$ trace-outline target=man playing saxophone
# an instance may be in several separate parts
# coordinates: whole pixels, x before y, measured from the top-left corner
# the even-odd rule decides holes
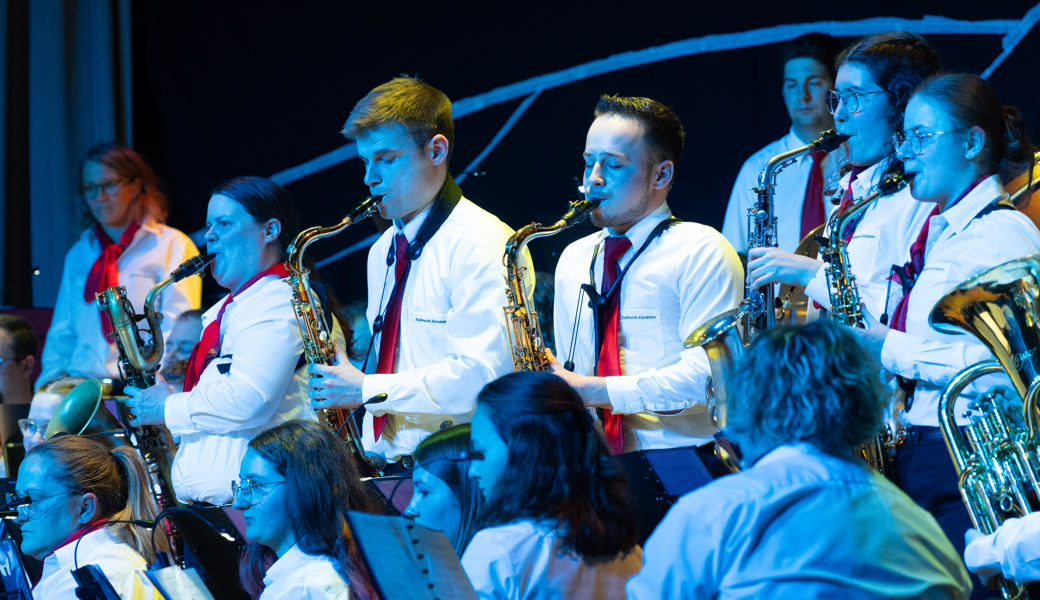
[[[375,88],[355,105],[342,133],[355,140],[372,196],[380,198],[380,215],[394,223],[371,248],[368,258],[368,319],[374,334],[366,370],[356,368],[342,355],[336,366],[311,365],[310,394],[314,408],[351,408],[382,393],[388,399],[369,406],[362,430],[365,450],[401,467],[411,467],[411,453],[423,438],[449,424],[470,421],[477,392],[487,383],[512,369],[503,311],[505,270],[500,257],[513,230],[466,198],[447,170],[454,142],[450,100],[442,92],[416,79],[401,76]],[[527,268],[528,289],[533,289],[533,269]]]
[[[705,403],[705,383],[710,371],[706,354],[699,348],[684,349],[683,340],[699,325],[715,315],[737,307],[743,295],[742,269],[736,251],[720,233],[706,226],[674,219],[666,199],[675,180],[685,135],[677,115],[661,103],[648,98],[601,96],[585,144],[584,190],[588,199],[599,201],[589,218],[601,230],[569,245],[561,255],[556,271],[555,334],[559,359],[574,364],[570,371],[553,358],[551,369],[579,392],[587,406],[602,409],[606,438],[614,453],[699,446],[701,459],[709,463],[709,471],[721,466],[712,454],[713,425]],[[590,295],[597,309],[590,311]]]

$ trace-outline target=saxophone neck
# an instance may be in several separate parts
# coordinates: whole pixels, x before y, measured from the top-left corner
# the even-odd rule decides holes
[[[306,250],[313,242],[339,233],[355,223],[364,219],[377,212],[382,196],[376,196],[368,198],[357,206],[338,223],[331,226],[314,226],[303,230],[293,239],[287,250],[287,260],[289,271],[295,275],[304,272],[303,258]]]

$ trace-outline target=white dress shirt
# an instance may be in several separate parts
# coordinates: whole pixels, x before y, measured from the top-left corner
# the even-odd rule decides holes
[[[978,537],[966,546],[964,556],[968,568],[985,576],[1001,574],[1010,579],[1021,583],[1040,580],[1040,512],[1032,512],[1021,518],[1010,518],[1003,522],[993,534]]]
[[[98,566],[123,600],[161,599],[144,572],[147,567],[145,559],[133,548],[120,540],[104,527],[86,534],[79,539],[78,548],[75,541],[59,548],[44,559],[41,578],[32,591],[34,600],[67,600],[76,598],[77,585],[72,573],[77,561],[79,568],[91,564]]]
[[[185,502],[193,500],[220,504],[232,501],[230,481],[236,478],[249,441],[260,432],[292,419],[317,419],[308,402],[306,366],[295,369],[302,354],[302,340],[290,300],[291,292],[286,279],[270,276],[261,279],[237,295],[227,306],[221,321],[221,354],[207,365],[191,392],[171,394],[165,404],[165,423],[179,444],[172,470],[173,485],[178,499]],[[223,299],[203,314],[203,326],[215,320],[222,304]]]
[[[711,442],[715,429],[707,413],[704,384],[711,371],[707,356],[702,348],[684,349],[684,341],[697,327],[716,315],[737,307],[743,295],[743,274],[737,254],[727,240],[713,228],[686,221],[669,227],[634,261],[620,284],[620,325],[618,337],[623,375],[606,378],[606,386],[613,412],[624,414],[624,451],[681,447]],[[590,263],[593,267],[592,281],[599,292],[603,265],[602,242],[610,233],[606,229],[573,242],[562,253],[557,266],[555,284],[554,332],[560,361],[573,360],[575,373],[591,376],[595,371],[597,355],[593,313],[580,284],[590,282]],[[672,217],[667,202],[625,232],[633,245],[619,261],[624,269],[658,223]],[[683,413],[665,416],[656,413],[679,410]]]
[[[802,442],[780,446],[759,459],[751,468],[718,479],[680,498],[646,543],[643,568],[627,585],[628,598],[635,600],[686,599],[746,599],[832,598],[855,599],[894,598],[968,598],[971,583],[958,555],[934,519],[894,485],[861,463],[838,459]]]
[[[118,353],[115,343],[105,339],[101,329],[100,313],[95,302],[84,302],[84,290],[88,273],[102,251],[93,227],[83,232],[66,256],[61,281],[52,319],[42,356],[42,369],[36,383],[41,384],[65,376],[76,376],[98,378],[118,378]],[[127,297],[136,311],[143,311],[145,298],[154,285],[166,278],[180,263],[198,254],[197,248],[185,234],[167,226],[150,221],[141,225],[130,243],[118,259],[119,285],[126,287]],[[193,276],[170,286],[159,295],[155,308],[163,313],[161,324],[164,338],[168,336],[176,319],[182,312],[200,307],[201,279]]]
[[[806,145],[795,135],[793,127],[787,135],[767,145],[746,160],[740,170],[733,187],[725,215],[722,233],[738,251],[746,253],[749,235],[747,209],[756,205],[757,195],[754,190],[758,186],[760,173],[770,158]],[[777,244],[780,249],[793,252],[801,241],[801,217],[805,193],[812,167],[812,157],[807,153],[777,174],[773,200],[774,214],[777,218]],[[834,204],[825,201],[824,206],[825,216],[834,209]]]
[[[974,218],[982,209],[1006,193],[994,175],[983,181],[955,205],[931,218],[925,251],[924,266],[912,290],[907,309],[906,332],[890,331],[885,339],[881,355],[882,365],[892,373],[917,381],[910,410],[905,413],[905,421],[910,425],[937,427],[939,398],[946,385],[963,369],[979,361],[994,358],[987,347],[973,335],[958,330],[954,333],[942,333],[929,326],[928,318],[935,304],[948,292],[974,275],[1008,261],[1040,252],[1040,234],[1028,217],[1016,210],[995,210],[979,218]],[[960,425],[968,424],[961,415],[968,400],[1003,379],[999,377],[983,377],[964,390],[955,410]]]
[[[915,200],[908,185],[895,194],[878,198],[861,213],[859,222],[846,247],[850,267],[860,298],[868,313],[878,318],[887,311],[890,315],[903,294],[899,281],[888,283],[892,265],[904,265],[909,258],[909,249],[935,205]],[[882,161],[866,169],[851,183],[853,198],[857,201],[874,191],[887,166],[887,161]],[[831,308],[825,266],[820,268],[805,289],[805,294],[825,308]],[[841,190],[848,189],[850,177],[847,173],[841,183]],[[826,231],[826,235],[833,236],[834,232]]]
[[[336,569],[334,561],[331,557],[324,555],[313,555],[302,552],[297,545],[293,545],[286,553],[271,565],[264,577],[265,587],[258,600],[347,600],[349,596],[349,586]]]
[[[363,435],[365,449],[392,461],[411,454],[420,441],[446,424],[466,423],[471,419],[477,393],[486,384],[513,369],[505,322],[505,269],[501,259],[512,230],[499,219],[463,197],[428,242],[419,257],[412,262],[402,300],[396,368],[394,374],[374,374],[382,335],[375,334],[362,391],[364,400],[385,392],[387,401],[367,407]],[[402,231],[408,240],[413,242],[430,209],[425,210],[401,228],[399,223],[389,229],[375,242],[368,255],[368,318],[370,326],[386,309],[395,282],[394,265],[387,266],[387,255],[397,233]],[[388,416],[379,441],[373,440],[372,415]],[[524,254],[528,287],[533,295],[534,279],[529,253]]]
[[[624,583],[639,570],[642,562],[642,552],[639,546],[612,559],[599,562],[586,562],[576,553],[563,551],[558,544],[556,531],[549,523],[521,520],[512,523],[481,530],[475,535],[462,556],[462,565],[481,600],[623,600],[625,596]]]

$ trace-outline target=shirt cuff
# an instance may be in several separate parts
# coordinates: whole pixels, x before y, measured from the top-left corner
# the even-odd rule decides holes
[[[396,374],[366,374],[363,379],[361,388],[362,402],[366,401],[379,394],[384,393],[388,394],[388,398],[383,402],[370,405],[365,407],[365,411],[376,416],[380,416],[393,411],[389,410],[393,399],[389,391],[391,389],[392,379]]]
[[[820,268],[814,276],[805,287],[805,293],[808,298],[815,301],[826,309],[830,309],[830,294],[826,276],[826,266]]]
[[[672,415],[679,414],[691,405],[689,401],[663,401],[649,397],[640,387],[640,377],[633,375],[605,376],[606,388],[612,412],[622,414],[633,414],[647,412],[653,413],[658,412]]]

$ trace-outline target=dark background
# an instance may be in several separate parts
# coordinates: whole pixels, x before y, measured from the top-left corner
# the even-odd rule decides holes
[[[226,178],[246,174],[271,175],[343,145],[339,132],[353,104],[374,86],[402,73],[419,76],[457,100],[515,82],[609,56],[694,37],[806,22],[855,20],[881,16],[917,19],[930,14],[965,20],[1022,19],[1031,2],[959,3],[929,2],[874,2],[855,8],[834,3],[693,3],[671,7],[649,3],[427,3],[263,2],[237,3],[133,3],[134,144],[152,163],[172,193],[170,224],[191,233],[203,226],[209,190]],[[678,217],[720,227],[732,183],[744,158],[785,133],[789,125],[779,93],[780,75],[776,44],[674,59],[611,73],[545,91],[479,168],[486,173],[461,184],[466,195],[516,228],[535,220],[555,220],[576,195],[584,136],[600,93],[650,96],[677,111],[688,132],[686,150],[669,203]],[[368,195],[356,158],[287,185],[300,207],[302,225],[331,224]],[[1040,48],[1040,34],[1032,30],[991,78],[1005,102],[1017,104],[1039,120],[1040,108],[1031,60]],[[457,174],[483,149],[521,101],[517,99],[458,119],[452,170]],[[928,35],[949,69],[982,72],[1001,52],[1000,35]],[[358,253],[325,268],[323,274],[346,300],[364,297],[364,253]],[[552,272],[558,250],[589,229],[580,227],[531,245],[537,269]],[[376,226],[371,220],[313,246],[309,254],[317,260],[372,234]]]

